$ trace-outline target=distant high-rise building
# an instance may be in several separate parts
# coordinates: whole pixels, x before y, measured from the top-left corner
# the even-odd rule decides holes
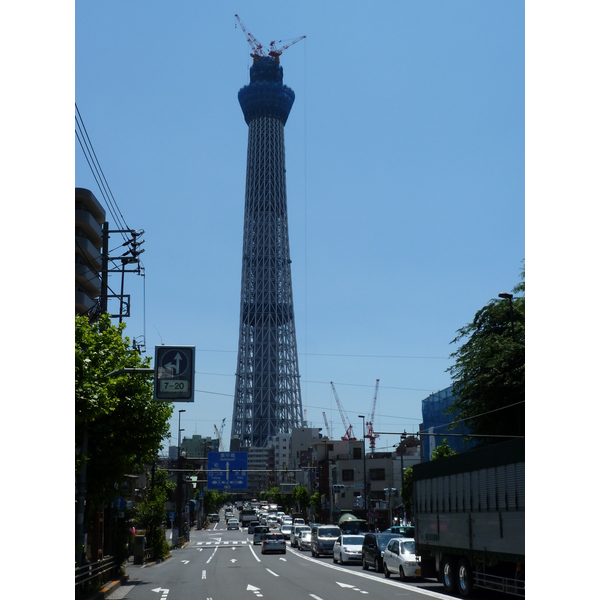
[[[254,56],[254,62],[250,70],[250,83],[239,90],[238,97],[249,130],[248,141],[241,290],[239,342],[231,437],[231,446],[266,447],[278,433],[288,433],[302,424],[302,411],[293,302],[287,208],[284,138],[284,127],[295,98],[293,90],[283,84],[283,72],[278,56]]]

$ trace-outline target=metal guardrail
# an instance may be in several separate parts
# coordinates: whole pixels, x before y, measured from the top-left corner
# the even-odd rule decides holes
[[[84,565],[85,566],[75,568],[75,594],[78,599],[81,595],[95,591],[96,586],[103,584],[115,578],[118,574],[120,566],[114,557],[108,556],[101,560]]]
[[[487,589],[492,589],[511,595],[521,597],[525,597],[525,584],[524,580],[496,576],[491,574],[474,572],[473,575],[473,584],[475,586]]]

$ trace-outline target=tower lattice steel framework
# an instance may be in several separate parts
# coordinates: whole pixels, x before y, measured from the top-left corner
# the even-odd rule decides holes
[[[284,127],[295,98],[293,90],[283,84],[283,70],[277,58],[255,56],[250,72],[250,84],[239,90],[238,97],[248,128],[248,142],[238,355],[231,436],[232,446],[265,447],[271,438],[280,433],[290,433],[293,428],[302,426],[302,411],[292,289],[290,250],[288,231],[284,138]]]

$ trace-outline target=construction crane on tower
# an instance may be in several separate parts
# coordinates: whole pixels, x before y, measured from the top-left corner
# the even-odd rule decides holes
[[[341,440],[354,441],[357,439],[354,435],[352,425],[347,425],[341,403],[339,399],[333,382],[330,382],[333,390],[334,395],[340,414],[343,426],[345,429],[345,434],[341,438]]]
[[[375,449],[375,439],[380,436],[374,433],[373,423],[374,419],[375,409],[379,384],[379,379],[377,379],[375,389],[370,420],[366,422],[367,432],[364,437],[370,439],[370,450],[373,452]]]
[[[215,432],[219,441],[219,449],[222,453],[224,451],[224,447],[222,439],[224,429],[226,420],[225,417],[222,421],[220,431],[217,427],[215,423],[214,426]]]
[[[279,58],[283,51],[305,38],[307,37],[303,35],[278,48],[276,44],[281,44],[284,40],[279,40],[278,42],[272,41],[270,42],[268,52],[261,44],[245,27],[238,14],[234,14],[242,30],[246,36],[248,42],[252,49],[251,55],[255,63],[259,58],[269,56],[279,63]]]
[[[322,413],[326,429],[328,437],[331,439],[331,433],[328,422],[326,417],[326,413],[323,411]]]

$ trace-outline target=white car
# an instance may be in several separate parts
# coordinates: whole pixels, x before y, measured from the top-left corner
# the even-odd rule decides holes
[[[394,538],[389,541],[384,553],[383,560],[383,566],[385,577],[389,578],[392,573],[397,573],[402,581],[407,577],[416,577],[421,575],[421,570],[420,565],[415,556],[415,543],[414,539],[400,538]]]
[[[282,534],[283,534],[285,539],[289,541],[291,533],[292,528],[291,524],[282,524],[280,529]]]
[[[303,531],[308,531],[310,534],[310,527],[305,525],[293,525],[292,530],[290,536],[290,545],[293,547],[299,547],[300,538]]]
[[[362,562],[362,548],[364,539],[364,535],[354,535],[346,534],[340,536],[335,542],[333,548],[333,562],[342,564],[353,561]]]
[[[227,523],[227,530],[234,529],[240,530],[239,529],[239,523],[237,519],[231,518],[230,518]]]
[[[301,536],[298,541],[298,546],[300,550],[311,550],[311,545],[312,539],[310,530],[306,531],[302,531]]]

